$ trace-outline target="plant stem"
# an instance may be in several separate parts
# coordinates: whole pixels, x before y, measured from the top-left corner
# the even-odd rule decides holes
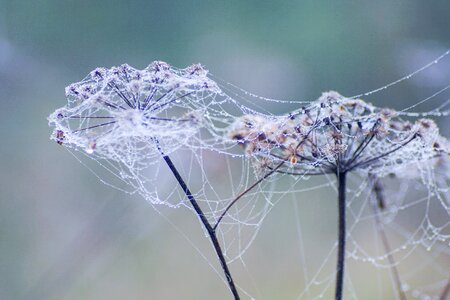
[[[342,300],[344,278],[345,256],[346,232],[346,172],[337,171],[338,183],[338,244],[337,265],[336,270],[337,272],[336,277],[335,300]]]
[[[173,163],[169,156],[165,155],[158,147],[165,161],[180,185],[183,191],[186,195],[208,233],[212,242],[217,255],[219,259],[227,281],[229,287],[233,295],[235,300],[239,300],[240,298],[227,264],[215,232],[215,231],[205,216],[203,212],[189,189]]]
[[[219,217],[212,230],[216,230],[221,221],[225,215],[237,201],[250,191],[264,180],[274,173],[283,165],[285,161],[283,161],[261,178],[254,183],[248,188],[240,194],[233,200],[230,203],[222,213]]]
[[[378,231],[389,262],[391,266],[390,269],[394,278],[395,286],[397,290],[398,298],[401,300],[407,300],[407,298],[404,291],[403,291],[399,273],[396,264],[395,260],[391,252],[391,248],[382,222],[379,215],[379,210],[384,210],[386,203],[383,191],[384,189],[382,184],[379,179],[374,176],[368,176],[373,181],[372,185],[373,185],[372,189],[376,199],[376,203],[373,203],[373,208],[375,212],[375,220]]]
[[[445,300],[449,298],[447,298],[450,294],[450,277],[449,279],[441,294],[439,299],[441,300]]]

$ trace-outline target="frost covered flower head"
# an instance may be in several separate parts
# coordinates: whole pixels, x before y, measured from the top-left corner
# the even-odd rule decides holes
[[[400,166],[388,174],[401,179],[415,179],[423,177],[422,175],[430,170],[434,170],[439,173],[444,180],[448,180],[450,177],[450,141],[442,136],[438,136],[437,138],[431,138],[432,145],[435,155],[429,159],[425,160],[417,161],[415,165],[407,164]],[[426,127],[431,120],[423,119],[418,122],[426,122]],[[432,122],[434,130],[437,130],[436,124]],[[424,139],[429,138],[425,134]]]
[[[247,115],[238,118],[229,130],[229,137],[245,147],[247,154],[254,158],[258,169],[260,160],[269,170],[278,164],[285,163],[277,172],[289,174],[320,174],[355,171],[383,176],[398,170],[403,170],[405,165],[412,163],[418,163],[442,156],[448,159],[448,141],[440,135],[437,125],[431,119],[421,119],[413,123],[401,119],[395,110],[378,108],[359,99],[349,99],[333,91],[324,93],[319,99],[298,111],[283,117],[270,117]],[[269,159],[272,163],[268,164]]]
[[[82,81],[69,85],[66,89],[67,105],[57,110],[48,117],[49,124],[55,128],[51,138],[59,144],[76,149],[83,149],[89,154],[102,158],[116,160],[131,166],[160,154],[154,144],[160,146],[168,153],[184,145],[196,142],[194,136],[202,125],[204,112],[212,96],[221,93],[215,82],[207,78],[207,71],[200,65],[196,64],[180,70],[172,67],[165,62],[155,61],[143,70],[137,70],[126,64],[108,69],[104,68],[96,68]]]

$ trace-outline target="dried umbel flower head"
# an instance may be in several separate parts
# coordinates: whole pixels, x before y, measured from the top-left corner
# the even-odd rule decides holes
[[[419,119],[413,124],[400,118],[395,110],[377,108],[359,99],[350,99],[342,96],[335,92],[326,92],[316,101],[296,112],[292,113],[285,117],[267,117],[247,115],[237,118],[228,135],[239,144],[243,145],[255,168],[260,174],[262,166],[266,168],[265,174],[252,186],[257,184],[275,172],[299,176],[329,174],[335,174],[337,178],[338,204],[338,236],[335,299],[340,300],[343,294],[347,235],[346,230],[346,188],[347,174],[351,172],[362,173],[363,177],[380,178],[386,175],[400,173],[405,170],[405,166],[414,166],[440,158],[448,160],[448,141],[439,134],[438,126],[430,119]],[[241,197],[237,197],[227,208],[226,212]]]
[[[200,65],[193,65],[185,69],[176,69],[164,62],[156,61],[143,70],[137,70],[126,64],[108,69],[98,68],[93,71],[81,82],[71,84],[66,89],[68,104],[48,116],[49,124],[55,128],[52,138],[59,144],[76,149],[83,149],[89,154],[93,154],[98,157],[122,162],[130,166],[136,166],[136,163],[143,163],[150,158],[159,156],[155,143],[168,153],[183,145],[187,145],[195,141],[193,137],[202,125],[202,120],[208,101],[221,92],[216,83],[207,77],[207,71]]]
[[[442,136],[434,137],[429,131],[436,134],[437,128],[436,124],[432,121],[428,119],[423,119],[418,121],[419,127],[419,134],[422,134],[424,139],[430,138],[429,143],[432,143],[432,149],[435,155],[426,160],[417,161],[414,165],[410,164],[406,164],[395,169],[393,169],[391,173],[388,173],[389,176],[401,179],[422,179],[423,181],[430,180],[450,180],[450,141]],[[439,175],[438,178],[430,177],[425,175],[428,171],[432,170]],[[422,125],[424,121],[426,124],[424,129]],[[427,184],[430,186],[435,184],[431,182]]]
[[[236,140],[246,148],[247,153],[251,153],[257,151],[261,151],[264,149],[270,149],[272,145],[277,145],[284,137],[279,134],[280,130],[279,125],[275,119],[270,119],[269,117],[261,115],[245,115],[242,117],[237,119],[232,125],[228,134],[230,138]]]
[[[292,113],[285,117],[268,117],[249,115],[245,115],[237,119],[229,132],[229,136],[245,147],[248,155],[258,158],[271,159],[274,165],[285,162],[283,167],[276,172],[291,174],[320,174],[355,171],[383,176],[410,163],[430,160],[444,152],[448,154],[448,149],[444,149],[448,143],[446,139],[439,135],[439,131],[434,121],[427,119],[420,119],[413,124],[398,117],[398,113],[390,109],[380,109],[359,99],[346,98],[335,92],[326,92],[316,101],[296,112]]]
[[[51,114],[48,119],[51,126],[55,127],[52,137],[57,143],[77,150],[82,148],[90,158],[105,160],[99,163],[108,171],[133,188],[132,193],[137,191],[153,204],[164,204],[172,207],[187,206],[187,201],[200,220],[209,236],[219,259],[230,289],[237,300],[239,296],[216,234],[202,209],[169,155],[173,151],[182,146],[199,146],[201,142],[196,139],[196,135],[203,126],[208,114],[207,109],[214,101],[216,96],[222,94],[216,83],[207,77],[207,72],[199,63],[178,71],[164,62],[156,61],[143,70],[137,70],[125,64],[111,69],[98,68],[82,81],[68,86],[66,90],[68,104]],[[164,161],[178,183],[184,195],[180,197],[173,197],[171,193],[165,197],[161,197],[157,167],[149,168],[151,164]]]

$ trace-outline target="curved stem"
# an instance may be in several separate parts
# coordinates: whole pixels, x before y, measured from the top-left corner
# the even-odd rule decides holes
[[[173,163],[170,158],[170,157],[164,154],[158,146],[158,148],[163,158],[177,180],[186,196],[187,196],[190,202],[208,233],[212,242],[217,255],[220,261],[221,265],[226,277],[228,285],[233,295],[235,300],[239,300],[240,297],[236,288],[232,277],[221,248],[215,232],[189,189]]]
[[[284,161],[283,161],[261,178],[254,183],[248,188],[240,194],[233,200],[231,201],[219,217],[217,221],[213,227],[214,232],[215,231],[223,218],[232,206],[241,198],[259,184],[279,169],[284,163]]]
[[[237,201],[254,188],[264,180],[273,174],[273,173],[278,172],[278,170],[286,161],[286,159],[280,156],[274,154],[270,154],[273,156],[281,160],[281,161],[276,167],[272,168],[269,167],[270,171],[261,178],[254,183],[248,188],[240,194],[233,200],[232,200],[219,217],[217,221],[213,227],[214,232],[215,231],[223,218],[229,210]],[[295,149],[295,153],[296,153],[298,149],[307,139],[314,128],[314,126],[313,126],[297,145]],[[295,155],[299,156],[298,154]],[[317,124],[317,119],[316,122]]]
[[[342,299],[344,279],[345,257],[346,231],[346,172],[337,171],[338,183],[338,243],[337,265],[336,270],[337,272],[336,277],[335,300],[340,300]]]

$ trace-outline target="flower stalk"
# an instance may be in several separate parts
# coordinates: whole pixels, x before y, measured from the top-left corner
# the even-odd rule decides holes
[[[338,171],[337,173],[338,183],[338,248],[336,274],[335,300],[340,300],[342,299],[344,280],[345,258],[346,234],[346,177],[347,173]]]
[[[180,186],[190,202],[203,225],[207,231],[212,243],[220,262],[228,284],[229,288],[233,295],[235,300],[239,300],[240,297],[235,285],[219,242],[217,238],[215,230],[208,221],[200,207],[175,166],[169,156],[165,154],[159,149],[164,160],[173,174]]]
[[[380,210],[384,210],[386,207],[386,203],[384,193],[383,194],[384,189],[381,181],[374,176],[368,175],[371,181],[372,187],[372,192],[374,195],[376,201],[373,202],[373,208],[375,212],[375,222],[386,254],[390,265],[391,265],[391,272],[394,279],[395,287],[397,291],[398,297],[401,300],[407,300],[405,293],[402,288],[400,277],[393,255],[391,253],[391,248],[385,231],[384,226],[380,219],[379,212]]]
[[[442,153],[448,153],[448,142],[441,136],[435,123],[429,119],[419,119],[414,123],[401,119],[399,113],[391,109],[378,108],[362,100],[347,98],[332,91],[323,94],[318,100],[286,116],[267,116],[250,114],[239,117],[229,129],[229,136],[245,149],[248,156],[252,158],[255,170],[266,169],[281,174],[301,177],[315,175],[336,174],[338,184],[338,236],[335,293],[335,300],[343,299],[346,243],[346,178],[349,173],[356,173],[366,178],[373,173],[378,179],[393,173],[400,175],[411,165],[433,160]],[[401,291],[398,279],[400,300],[405,298]],[[382,239],[386,249],[388,248],[387,239]]]
[[[107,171],[120,170],[118,177],[141,193],[152,203],[173,205],[167,201],[149,196],[143,184],[146,180],[145,172],[161,155],[181,187],[208,233],[226,277],[226,281],[235,299],[240,299],[215,231],[184,181],[168,154],[183,146],[188,147],[191,141],[196,141],[194,137],[202,126],[201,117],[206,102],[222,93],[215,83],[207,77],[207,71],[197,64],[192,65],[184,69],[176,69],[163,62],[155,61],[143,70],[137,70],[126,64],[108,69],[98,67],[80,82],[74,83],[66,88],[67,105],[59,109],[49,116],[49,123],[56,128],[52,137],[58,144],[75,149],[82,149],[90,156],[106,160],[112,167]]]

